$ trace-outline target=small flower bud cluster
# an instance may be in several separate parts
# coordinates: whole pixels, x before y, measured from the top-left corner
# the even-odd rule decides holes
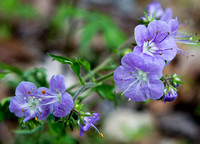
[[[149,98],[152,99],[159,99],[163,98],[165,102],[174,100],[177,97],[176,88],[181,84],[179,75],[173,74],[170,79],[167,83],[171,83],[168,85],[164,85],[165,81],[161,81],[162,71],[166,64],[172,61],[178,52],[185,56],[190,54],[178,48],[176,42],[192,43],[196,43],[198,41],[184,40],[180,38],[190,37],[192,36],[182,36],[177,32],[179,25],[177,18],[173,19],[172,16],[172,10],[168,7],[164,12],[159,2],[153,2],[147,6],[146,19],[142,19],[146,25],[141,24],[135,27],[134,31],[136,44],[133,51],[127,54],[123,57],[121,61],[122,65],[117,68],[114,73],[114,79],[116,84],[121,90],[126,97],[133,101],[144,101]]]
[[[181,76],[179,76],[175,73],[173,74],[168,78],[167,79],[167,75],[163,76],[161,80],[163,81],[165,87],[164,92],[164,94],[162,98],[165,103],[168,101],[170,102],[171,101],[175,100],[177,97],[178,96],[177,91],[178,91],[177,89],[180,85],[181,84],[182,84],[180,77]]]
[[[15,92],[15,96],[11,98],[9,107],[10,111],[14,113],[18,117],[24,117],[23,123],[33,118],[35,118],[35,120],[43,120],[47,118],[50,113],[57,117],[64,117],[68,115],[73,107],[74,107],[74,103],[71,95],[66,92],[65,91],[65,80],[63,76],[59,75],[54,75],[51,79],[49,89],[45,87],[43,87],[37,88],[34,83],[22,81],[17,87]]]

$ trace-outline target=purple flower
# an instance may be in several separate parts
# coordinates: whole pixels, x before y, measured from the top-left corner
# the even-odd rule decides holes
[[[162,7],[160,3],[156,1],[155,1],[151,3],[147,6],[146,10],[147,8],[147,14],[148,14],[153,17],[155,15],[156,20],[157,19],[160,18],[163,14],[164,13]]]
[[[114,73],[114,79],[117,86],[123,91],[122,95],[123,94],[128,98],[133,101],[144,101],[149,98],[154,99],[158,99],[162,97],[163,96],[164,88],[163,82],[159,80],[162,76],[162,69],[159,65],[159,64],[152,61],[145,61],[143,56],[140,54],[133,52],[131,52],[124,56],[121,61],[122,65],[117,68]]]
[[[14,114],[18,117],[25,117],[23,121],[24,122],[25,122],[33,118],[34,118],[37,120],[43,120],[47,118],[49,114],[49,110],[48,106],[43,105],[43,102],[39,96],[38,98],[38,91],[36,86],[32,83],[23,81],[17,87],[15,93],[16,96],[15,96],[11,98],[9,108],[11,112],[16,113]]]
[[[69,114],[71,110],[74,106],[74,103],[72,97],[69,93],[65,92],[65,80],[63,76],[59,75],[53,75],[50,81],[50,88],[48,89],[43,87],[38,89],[40,92],[40,96],[42,100],[46,102],[45,105],[49,105],[50,109],[50,112],[53,112],[53,115],[57,117],[64,117],[68,115],[66,114]]]
[[[177,46],[174,39],[171,36],[170,38],[171,30],[169,26],[166,22],[158,20],[159,21],[154,21],[149,23],[148,27],[143,26],[145,25],[140,25],[136,26],[135,31],[135,39],[137,43],[137,45],[134,49],[134,52],[136,52],[144,55],[145,59],[145,61],[153,61],[159,63],[163,68],[165,64],[164,60],[170,61],[176,56],[177,50]]]
[[[103,139],[103,134],[99,132],[99,131],[94,125],[99,119],[99,115],[101,114],[97,113],[92,113],[93,116],[83,117],[82,119],[85,125],[84,125],[79,122],[80,130],[80,135],[81,137],[84,133],[85,132],[91,127],[95,128],[95,129]],[[90,113],[85,113],[88,114],[90,115]]]
[[[157,19],[167,22],[171,19],[172,19],[173,14],[171,8],[167,8],[164,12],[160,3],[156,1],[155,1],[151,3],[147,6],[146,10],[147,8],[147,14],[150,18],[155,17],[155,19]]]
[[[175,88],[171,86],[168,86],[166,89],[165,87],[163,99],[166,104],[166,101],[172,101],[176,99],[178,95]]]

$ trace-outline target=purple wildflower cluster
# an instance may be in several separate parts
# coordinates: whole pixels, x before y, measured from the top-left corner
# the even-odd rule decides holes
[[[65,91],[65,80],[63,76],[59,75],[55,75],[51,78],[50,83],[50,88],[43,87],[37,88],[34,83],[22,81],[17,87],[15,92],[15,96],[11,98],[9,107],[10,111],[14,113],[18,117],[24,117],[23,123],[33,118],[35,118],[35,120],[43,120],[47,118],[50,113],[57,117],[64,117],[68,115],[73,107],[74,107],[74,103],[71,95],[66,92]]]
[[[116,84],[121,90],[126,97],[133,101],[144,101],[149,98],[157,100],[158,99],[162,99],[165,101],[163,102],[175,100],[177,96],[176,88],[168,83],[161,81],[162,80],[167,80],[166,78],[162,79],[162,71],[165,65],[174,59],[178,51],[183,55],[187,55],[190,54],[178,48],[176,42],[189,43],[197,43],[198,41],[185,40],[185,38],[194,36],[192,35],[188,36],[182,35],[178,31],[179,25],[178,18],[173,19],[172,9],[167,8],[164,12],[159,2],[153,2],[147,6],[147,18],[142,17],[141,20],[148,24],[147,27],[141,24],[135,27],[134,33],[135,35],[135,40],[137,44],[133,51],[124,56],[121,61],[122,65],[117,68],[114,73],[114,79]]]
[[[15,96],[11,98],[9,107],[10,111],[16,115],[18,117],[24,117],[23,123],[31,119],[35,118],[36,121],[41,120],[45,120],[49,115],[51,113],[56,117],[64,117],[68,115],[74,107],[74,104],[72,96],[69,93],[65,92],[65,79],[63,76],[59,75],[54,75],[51,79],[49,88],[43,87],[37,88],[36,85],[30,82],[22,81],[17,87],[15,92]],[[99,131],[94,125],[99,119],[100,114],[96,113],[91,114],[93,115],[87,117],[83,117],[83,119],[84,125],[79,122],[80,132],[80,136],[82,136],[90,127],[94,127],[101,137],[103,138],[103,134],[99,132]],[[88,114],[90,113],[85,113]]]

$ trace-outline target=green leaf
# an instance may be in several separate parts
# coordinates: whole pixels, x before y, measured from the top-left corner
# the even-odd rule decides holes
[[[66,135],[66,129],[63,123],[53,122],[50,124],[49,123],[50,133],[51,133],[55,135],[62,136]]]
[[[15,115],[9,111],[10,98],[12,97],[8,97],[3,99],[2,100],[0,104],[0,122],[4,119],[9,119]]]
[[[0,73],[0,80],[4,78],[7,74],[10,74],[7,72],[2,72],[4,73]]]
[[[84,84],[85,86],[85,83],[83,79],[81,78],[80,73],[80,65],[76,62],[75,62],[71,64],[71,67],[72,69],[79,79],[79,80],[83,86]]]
[[[22,75],[23,73],[23,71],[16,67],[4,64],[1,62],[0,63],[0,69],[10,72],[17,73],[15,74]]]
[[[79,120],[82,125],[86,125],[85,124],[82,119],[83,118],[79,117]]]
[[[82,58],[79,58],[78,60],[79,64],[83,66],[87,71],[90,71],[91,69],[90,63],[86,60]]]
[[[32,134],[36,132],[41,129],[42,129],[42,126],[38,126],[33,129],[31,130],[24,129],[26,130],[20,129],[19,129],[12,131],[16,134],[23,134],[21,135],[28,134]]]
[[[11,97],[7,97],[1,100],[1,104],[2,106],[6,104],[4,103],[10,102]]]
[[[53,58],[53,59],[58,61],[63,64],[73,64],[74,60],[72,59],[61,56],[58,56],[48,53],[49,56]]]
[[[91,66],[89,62],[86,60],[82,58],[79,58],[78,60],[79,64],[83,66],[89,73],[92,79],[92,81],[95,81],[95,78],[91,70]]]
[[[80,66],[77,60],[69,58],[68,58],[61,56],[57,56],[52,54],[48,54],[49,56],[63,64],[70,64],[72,69],[79,79],[79,80],[83,86],[84,84],[85,86],[85,83],[83,79],[81,78],[80,73]]]

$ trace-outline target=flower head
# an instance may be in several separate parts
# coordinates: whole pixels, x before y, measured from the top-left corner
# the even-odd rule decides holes
[[[99,115],[101,114],[97,113],[92,113],[93,116],[83,117],[83,119],[82,119],[84,123],[84,125],[79,122],[80,130],[80,135],[81,137],[84,133],[85,132],[91,127],[95,128],[95,129],[103,139],[103,134],[99,132],[99,131],[94,125],[99,119]],[[89,114],[91,113],[87,113],[85,114]]]
[[[167,22],[171,19],[172,19],[173,14],[171,8],[167,8],[164,12],[160,3],[156,1],[155,1],[151,3],[147,6],[146,10],[147,8],[147,15],[150,17],[155,17],[155,19],[161,20]]]
[[[145,61],[143,56],[140,54],[133,52],[126,54],[122,59],[122,66],[120,66],[115,70],[114,75],[114,79],[117,86],[122,90],[123,90],[123,94],[128,98],[133,101],[144,101],[149,98],[154,99],[158,99],[163,96],[164,87],[163,83],[159,80],[162,76],[162,67],[157,63],[150,61]]]
[[[178,95],[176,89],[174,87],[170,86],[169,86],[165,88],[164,93],[163,99],[166,104],[166,101],[172,101],[176,99]]]
[[[146,9],[148,14],[152,16],[153,16],[154,14],[156,19],[160,18],[163,14],[164,13],[162,7],[160,3],[156,1],[153,2],[146,6],[148,7]]]
[[[59,75],[53,75],[50,81],[50,87],[49,89],[41,87],[40,89],[39,87],[40,95],[41,99],[46,101],[46,104],[44,105],[49,105],[51,113],[52,111],[53,113],[53,115],[57,117],[64,117],[68,114],[69,114],[71,110],[74,106],[74,103],[72,97],[69,93],[65,92],[65,80],[63,76]]]
[[[135,39],[137,43],[137,45],[134,49],[134,52],[136,52],[144,55],[146,61],[150,61],[148,60],[154,61],[158,63],[164,67],[165,63],[164,60],[170,61],[176,56],[177,50],[177,46],[174,39],[171,36],[170,38],[171,30],[169,26],[166,22],[158,20],[159,21],[154,21],[149,23],[148,27],[146,27],[143,25],[138,25],[135,29]]]
[[[44,103],[38,95],[38,90],[36,86],[32,83],[23,81],[17,87],[15,92],[15,96],[11,98],[9,108],[11,112],[16,113],[14,114],[18,117],[25,117],[23,121],[25,122],[33,118],[34,118],[37,120],[43,120],[47,118],[49,114],[49,110],[48,106],[43,105]]]

